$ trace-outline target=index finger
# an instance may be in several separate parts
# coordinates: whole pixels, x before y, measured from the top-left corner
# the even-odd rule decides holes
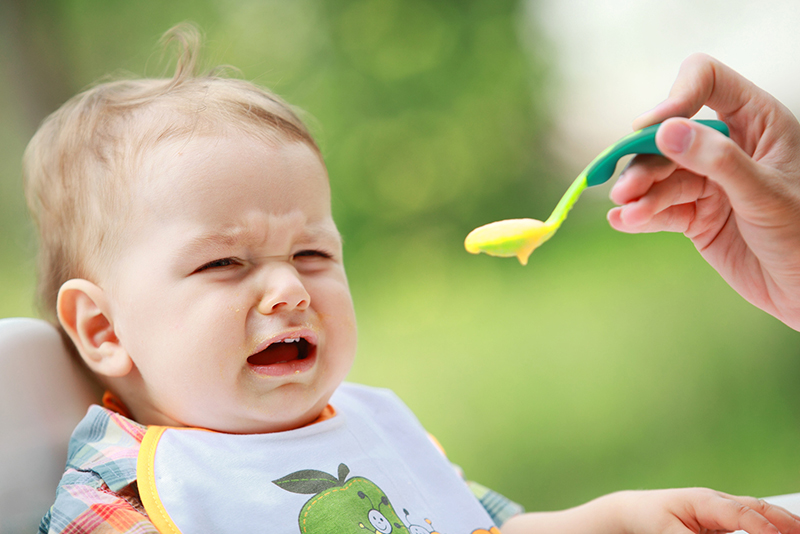
[[[677,77],[666,100],[651,110],[638,117],[633,124],[634,129],[638,129],[661,122],[670,117],[691,117],[705,105],[718,112],[721,118],[734,115],[744,109],[754,106],[761,107],[763,112],[763,105],[769,97],[764,91],[732,69],[714,58],[705,54],[693,54],[682,63]]]

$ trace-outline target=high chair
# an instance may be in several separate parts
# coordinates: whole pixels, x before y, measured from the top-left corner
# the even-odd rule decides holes
[[[90,404],[98,399],[90,382],[67,351],[57,330],[44,320],[27,318],[0,319],[0,421],[2,425],[0,432],[0,533],[35,532],[41,518],[53,502],[57,485],[65,466],[68,442],[73,429],[82,418]]]

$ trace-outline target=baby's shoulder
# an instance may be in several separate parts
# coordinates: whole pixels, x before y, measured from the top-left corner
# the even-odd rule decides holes
[[[92,472],[99,476],[108,487],[115,491],[126,486],[136,479],[136,462],[142,439],[146,431],[146,427],[103,407],[92,405],[83,419],[74,430],[70,440],[66,468],[82,472]]]

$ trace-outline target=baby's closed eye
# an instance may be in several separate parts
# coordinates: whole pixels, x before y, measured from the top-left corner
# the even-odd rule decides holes
[[[227,257],[213,260],[206,263],[195,269],[191,274],[195,274],[207,271],[224,270],[235,267],[245,265],[245,261],[234,257]],[[321,249],[306,249],[293,254],[290,257],[293,262],[311,263],[322,260],[329,260],[334,258],[333,254]]]
[[[234,258],[220,258],[222,259],[217,259],[204,264],[196,269],[193,273],[197,273],[212,269],[219,269],[233,266],[238,265],[242,265],[240,261]]]
[[[293,255],[293,259],[306,258],[313,258],[332,259],[333,255],[323,250],[317,249],[310,249],[306,250],[303,250]]]
[[[322,249],[305,249],[293,254],[291,258],[291,262],[298,271],[305,274],[328,272],[330,268],[338,263],[334,254]]]

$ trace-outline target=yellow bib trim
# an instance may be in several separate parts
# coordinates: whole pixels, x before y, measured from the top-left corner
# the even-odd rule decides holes
[[[168,427],[158,426],[149,426],[142,441],[137,460],[137,478],[141,501],[150,520],[161,534],[180,534],[180,531],[168,514],[158,495],[155,480],[154,468],[156,448],[161,437]]]

